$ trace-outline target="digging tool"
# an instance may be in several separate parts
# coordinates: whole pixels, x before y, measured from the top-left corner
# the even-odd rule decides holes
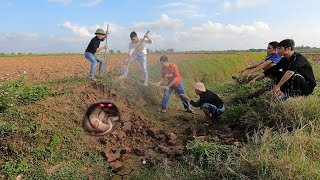
[[[106,41],[105,44],[107,46],[108,35],[109,31],[108,32],[109,25],[108,23],[107,27],[105,41]],[[107,49],[105,49],[104,56],[105,61],[106,61],[106,57]]]
[[[150,82],[152,81],[146,81],[149,83],[155,86],[164,88],[164,86],[159,85],[156,83]],[[143,81],[141,80],[145,81],[144,80],[136,76],[133,75],[131,76],[137,79]]]

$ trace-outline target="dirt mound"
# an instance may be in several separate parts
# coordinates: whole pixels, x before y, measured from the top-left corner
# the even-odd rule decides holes
[[[119,96],[114,90],[109,88],[102,84],[96,83],[91,83],[76,87],[73,91],[79,94],[80,100],[89,105],[93,102],[99,101],[107,99],[118,106],[121,118],[119,123],[116,126],[112,133],[99,137],[95,137],[88,135],[88,142],[97,149],[103,152],[112,170],[119,175],[123,176],[128,174],[134,170],[138,169],[147,164],[161,163],[163,159],[177,155],[182,155],[184,151],[184,144],[182,135],[174,134],[176,133],[166,131],[161,124],[146,118],[143,115],[134,104],[130,104],[127,98]],[[135,164],[135,166],[131,166],[130,164]],[[77,122],[78,125],[81,122]]]
[[[120,111],[121,115],[120,123],[116,125],[116,127],[112,133],[99,137],[88,136],[89,142],[99,142],[90,144],[103,152],[111,169],[116,173],[115,177],[119,177],[129,176],[133,171],[156,164],[168,163],[173,160],[181,158],[186,152],[186,143],[195,136],[200,136],[205,140],[211,140],[218,137],[220,144],[232,144],[241,141],[241,137],[236,134],[229,129],[214,130],[209,126],[204,127],[204,125],[194,120],[194,115],[181,112],[172,112],[165,116],[172,117],[165,122],[154,121],[143,114],[135,104],[131,104],[127,98],[119,96],[117,92],[109,88],[102,84],[96,83],[92,83],[77,87],[74,91],[78,93],[82,101],[87,104],[103,99],[107,99],[116,104]],[[186,128],[184,129],[180,126],[169,125],[171,124],[184,124]]]

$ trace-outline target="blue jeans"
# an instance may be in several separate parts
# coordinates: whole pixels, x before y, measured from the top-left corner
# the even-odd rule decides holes
[[[97,61],[98,62],[100,63],[99,66],[99,74],[102,73],[103,68],[104,64],[104,63],[101,58],[96,55],[89,52],[85,52],[85,56],[87,60],[88,59],[91,63],[90,72],[90,77],[94,77],[94,74]]]
[[[140,53],[142,54],[138,53],[140,54],[136,53],[134,53],[133,52],[131,60],[136,60],[140,62],[144,75],[144,81],[148,81],[148,77],[147,64],[147,59],[146,54]],[[127,65],[123,72],[123,73],[126,77],[128,75],[129,67],[129,66],[131,62],[132,61],[130,60],[124,63]]]
[[[210,113],[211,115],[216,117],[221,115],[225,112],[225,108],[223,104],[222,107],[219,108],[212,104],[208,103],[204,103],[202,106],[202,109],[207,109]]]
[[[176,93],[177,92],[178,95],[182,94],[186,94],[185,93],[184,87],[181,81],[178,86],[174,88],[172,87],[167,90],[164,91],[164,96],[162,102],[162,109],[165,110],[167,109],[170,97],[171,94],[174,89]],[[189,105],[188,101],[184,100],[181,96],[179,96],[182,102],[185,109],[189,109]]]

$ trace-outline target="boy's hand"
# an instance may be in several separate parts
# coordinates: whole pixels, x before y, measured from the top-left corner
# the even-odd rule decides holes
[[[243,76],[242,79],[244,81],[249,79],[250,76],[251,78],[252,74],[250,71],[249,73]]]
[[[246,68],[242,70],[240,72],[241,75],[249,69],[250,68]]]
[[[191,100],[186,94],[180,94],[180,96],[184,99],[188,101],[192,101]]]
[[[248,88],[249,86],[251,88],[255,82],[255,79],[251,80],[248,84]]]
[[[279,96],[281,91],[280,88],[280,86],[276,85],[275,87],[274,85],[273,92],[275,96]]]
[[[183,99],[187,99],[189,97],[185,94],[180,94],[180,95]]]
[[[109,47],[106,45],[105,45],[101,48],[106,49]]]

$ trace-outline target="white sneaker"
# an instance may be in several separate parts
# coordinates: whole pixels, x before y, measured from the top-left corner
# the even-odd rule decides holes
[[[285,94],[281,94],[283,95],[279,95],[279,96],[275,98],[280,101],[284,101],[290,97]]]
[[[148,82],[146,80],[143,84],[144,86],[148,86]]]
[[[194,114],[195,112],[191,109],[187,109],[184,111],[190,113]]]
[[[93,81],[97,81],[97,79],[93,77],[91,77],[90,80]]]

